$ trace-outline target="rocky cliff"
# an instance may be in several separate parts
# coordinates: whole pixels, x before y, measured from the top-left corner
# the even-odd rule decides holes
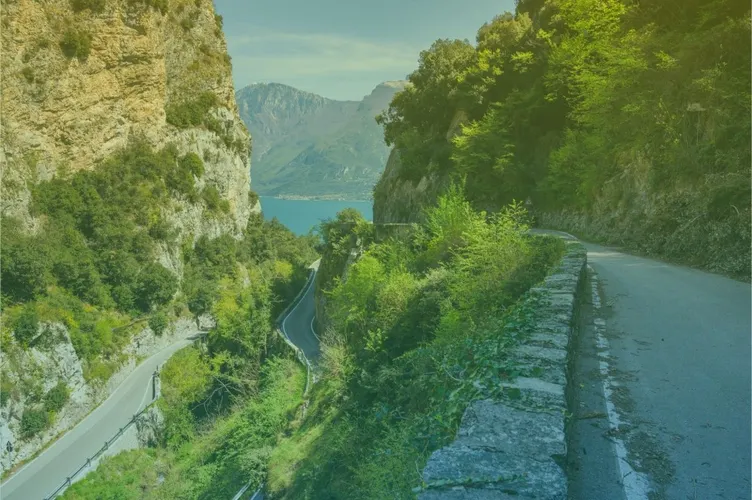
[[[243,227],[252,208],[248,196],[250,181],[250,138],[238,114],[231,77],[231,68],[221,25],[210,0],[53,0],[42,2],[30,0],[10,0],[3,3],[2,36],[2,149],[0,156],[3,172],[2,214],[19,216],[33,228],[34,222],[27,212],[30,183],[50,178],[63,167],[72,171],[96,168],[97,162],[125,146],[132,137],[142,136],[155,148],[173,142],[181,153],[195,152],[204,160],[206,171],[203,181],[215,184],[221,195],[229,201],[235,229]],[[193,119],[202,112],[213,120]]]
[[[116,153],[136,142],[157,150],[172,145],[172,159],[191,157],[202,164],[194,180],[197,191],[218,195],[221,211],[196,196],[170,195],[160,214],[176,232],[176,237],[160,240],[153,258],[182,279],[182,245],[205,235],[211,238],[226,234],[240,236],[252,212],[261,210],[250,190],[250,137],[238,114],[221,17],[215,13],[211,0],[11,0],[2,2],[1,50],[2,81],[1,216],[5,219],[19,219],[24,230],[44,240],[49,215],[31,210],[32,193],[40,182],[82,171],[103,171],[107,159],[109,169],[123,167]],[[34,322],[34,338],[25,346],[8,318],[13,302],[5,299],[11,285],[4,274],[2,344],[0,402],[0,438],[14,443],[14,453],[0,452],[0,472],[32,456],[59,433],[72,427],[110,393],[140,360],[180,337],[195,331],[195,322],[186,319],[184,309],[169,315],[174,322],[163,336],[156,336],[150,328],[132,327],[127,334],[112,332],[104,319],[96,328],[105,338],[118,337],[118,353],[79,352],[82,341],[72,343],[73,329],[80,329],[70,304],[93,316],[105,309],[69,300],[56,306],[56,314],[69,320]],[[43,318],[54,299],[33,307]],[[151,215],[146,207],[135,222],[142,227]],[[98,355],[113,371],[96,372]],[[54,285],[38,294],[57,293],[56,297],[66,296]],[[127,185],[122,189],[144,189]],[[154,165],[142,165],[144,172]]]
[[[375,121],[375,116],[387,107],[395,93],[404,88],[404,81],[381,82],[363,101],[336,101],[280,84],[254,84],[239,91],[237,95],[241,115],[254,137],[253,161],[256,181],[255,188],[261,194],[280,196],[353,199],[370,199],[372,188],[382,171],[388,156],[388,149],[383,140],[383,131]]]
[[[396,223],[419,222],[423,208],[433,203],[450,182],[450,176],[448,172],[442,172],[432,167],[421,169],[417,175],[408,171],[408,167],[403,164],[399,150],[395,147],[391,151],[384,171],[375,186],[373,192],[374,203],[373,207],[375,223]],[[451,143],[452,139],[461,133],[461,126],[468,121],[466,113],[460,110],[454,116],[446,135],[447,143]]]

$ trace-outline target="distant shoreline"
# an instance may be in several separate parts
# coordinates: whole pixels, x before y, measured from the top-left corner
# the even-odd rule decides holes
[[[332,196],[315,196],[293,195],[271,195],[257,194],[261,198],[271,198],[283,200],[298,201],[330,201],[353,202],[373,203],[373,199],[358,199],[344,198]]]

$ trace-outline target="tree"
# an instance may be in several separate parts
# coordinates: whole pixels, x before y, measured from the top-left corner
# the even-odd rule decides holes
[[[178,287],[177,277],[170,271],[160,264],[156,263],[151,263],[144,267],[141,271],[138,278],[136,303],[142,311],[149,311],[156,307],[167,304],[172,298],[176,292]]]

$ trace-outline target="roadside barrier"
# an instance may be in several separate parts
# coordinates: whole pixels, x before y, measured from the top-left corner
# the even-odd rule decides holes
[[[152,377],[152,393],[153,397],[151,402],[138,412],[132,416],[125,426],[120,428],[118,432],[110,439],[105,442],[103,447],[99,450],[74,472],[66,478],[66,480],[55,490],[49,495],[44,498],[44,500],[50,500],[62,494],[74,481],[79,475],[87,469],[109,449],[132,425],[136,423],[137,419],[149,409],[157,401],[156,386],[156,379],[158,375],[156,370]]]
[[[307,371],[306,380],[306,384],[304,390],[304,396],[307,395],[311,384],[316,382],[315,375],[312,374],[312,367],[310,362],[301,349],[292,342],[287,335],[284,329],[284,321],[311,287],[314,282],[317,270],[311,266],[308,279],[306,283],[295,298],[276,319],[275,326],[275,330],[294,351],[299,361],[305,366]],[[249,490],[251,483],[249,482],[240,489],[231,500],[240,500],[245,493]],[[251,500],[255,499],[261,492],[264,486],[263,482],[251,496]]]

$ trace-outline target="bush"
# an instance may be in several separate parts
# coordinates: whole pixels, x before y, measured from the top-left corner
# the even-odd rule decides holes
[[[214,186],[210,185],[204,187],[201,193],[201,197],[205,204],[208,210],[213,211],[217,211],[220,207],[220,200],[221,200],[218,189]]]
[[[168,318],[164,311],[160,310],[151,316],[148,321],[149,326],[156,336],[161,336],[168,326],[169,322]]]
[[[150,263],[142,270],[137,287],[137,295],[136,304],[144,311],[149,311],[153,308],[167,304],[172,298],[177,290],[178,284],[177,277],[170,271],[163,266],[157,263]]]
[[[166,119],[168,123],[179,128],[186,128],[199,126],[208,122],[209,116],[209,111],[218,104],[217,96],[211,92],[204,92],[194,99],[188,100],[178,103],[171,103],[166,106]]]
[[[46,393],[43,400],[44,408],[47,412],[59,412],[69,400],[69,391],[65,383],[62,380]]]
[[[70,0],[71,6],[74,12],[79,12],[87,9],[94,13],[99,13],[103,12],[106,5],[106,0]]]
[[[49,266],[49,255],[42,241],[38,239],[22,235],[16,220],[3,217],[2,222],[2,241],[0,245],[0,274],[2,278],[2,293],[13,301],[30,301],[44,292],[48,282]]]
[[[21,70],[22,77],[23,75],[25,79],[28,83],[34,83],[35,79],[35,75],[33,70],[31,67],[27,66]]]
[[[19,343],[27,347],[39,332],[39,318],[36,309],[32,303],[24,307],[20,315],[13,325],[13,332],[16,339]]]
[[[248,200],[250,204],[252,207],[256,205],[257,204],[259,200],[259,196],[258,195],[255,191],[251,190],[249,190],[248,195]]]
[[[200,157],[196,153],[190,152],[181,157],[179,161],[179,165],[182,170],[190,173],[194,176],[198,178],[202,177],[205,172],[204,164]]]
[[[26,408],[23,413],[21,420],[21,435],[23,439],[29,439],[45,429],[49,423],[48,413],[43,410],[30,408]]]
[[[60,43],[61,49],[66,57],[71,58],[77,58],[80,60],[86,60],[90,54],[92,37],[89,33],[83,31],[79,31],[69,28],[64,32],[63,39]]]

